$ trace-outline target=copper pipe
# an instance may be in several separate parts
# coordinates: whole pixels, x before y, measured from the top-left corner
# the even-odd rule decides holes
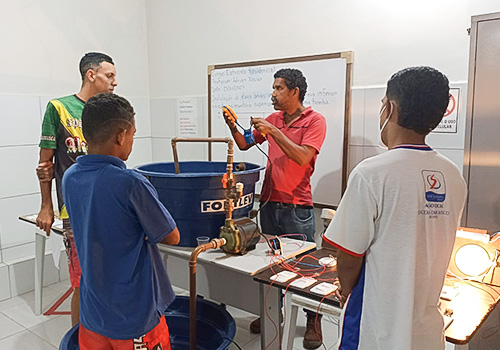
[[[231,155],[231,169],[232,171],[232,166],[233,144],[233,140],[230,138],[210,138],[212,137],[204,138],[190,138],[174,137],[171,141],[172,148],[174,160],[175,170],[176,174],[180,173],[176,143],[179,142],[207,142],[210,144],[213,142],[221,142],[228,143],[228,163],[229,161],[229,152]]]
[[[207,142],[210,144],[213,142],[223,142],[228,144],[227,157],[227,165],[226,169],[227,177],[226,198],[225,205],[226,219],[232,219],[232,214],[234,210],[234,205],[233,200],[238,199],[242,196],[241,195],[233,193],[234,180],[233,169],[233,155],[234,141],[230,138],[188,138],[174,137],[171,141],[172,148],[174,160],[175,171],[176,175],[180,173],[180,169],[178,157],[177,146],[176,147],[177,142]]]
[[[173,152],[174,162],[175,169],[175,173],[178,174],[180,173],[180,169],[179,165],[177,149],[176,144],[177,140],[174,137],[171,141],[172,148]]]
[[[192,251],[191,256],[189,261],[190,293],[190,350],[196,350],[196,303],[197,299],[196,286],[196,274],[197,258],[200,253],[210,249],[217,249],[226,244],[227,243],[225,238],[214,238],[209,242],[198,246]]]
[[[226,219],[232,219],[232,213],[234,209],[234,204],[232,196],[234,178],[233,175],[233,145],[231,139],[231,143],[228,143],[227,164],[227,177],[228,183],[227,181],[226,196]]]

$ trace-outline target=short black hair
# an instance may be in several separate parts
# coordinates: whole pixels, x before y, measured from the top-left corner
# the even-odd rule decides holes
[[[449,82],[447,78],[444,74],[433,68],[424,66],[422,67],[412,67],[404,69],[394,74],[388,82],[386,93],[387,98],[396,102],[398,106],[399,116],[397,122],[401,127],[412,130],[419,134],[426,135],[430,133],[441,121],[449,103]]]
[[[306,79],[301,71],[297,69],[286,68],[277,71],[274,75],[274,78],[280,78],[284,79],[287,87],[289,89],[299,88],[299,100],[302,104],[304,98],[307,91],[307,84]]]
[[[112,93],[101,93],[92,97],[85,103],[82,115],[82,130],[86,141],[90,144],[102,144],[106,142],[118,132],[125,129],[129,129],[134,123],[134,110],[130,103],[124,98]]]
[[[114,65],[114,63],[111,57],[103,53],[93,52],[89,52],[84,55],[81,59],[79,65],[79,70],[83,81],[88,70],[91,69],[97,71],[99,67],[102,62],[106,62],[110,63]]]

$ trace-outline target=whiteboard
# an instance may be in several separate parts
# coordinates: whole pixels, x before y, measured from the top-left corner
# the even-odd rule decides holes
[[[345,186],[346,179],[350,102],[350,73],[352,68],[351,53],[344,53],[255,62],[209,66],[209,137],[232,137],[229,129],[225,123],[221,109],[223,105],[229,105],[239,117],[239,122],[245,129],[250,127],[250,117],[266,117],[275,111],[271,102],[272,87],[274,80],[274,73],[283,68],[295,68],[301,70],[306,78],[308,86],[303,105],[323,114],[327,122],[327,131],[325,140],[316,161],[315,170],[311,178],[313,202],[320,205],[338,205]],[[234,162],[251,162],[266,165],[267,159],[255,146],[246,151],[240,151],[235,145]],[[211,160],[226,161],[227,148],[226,144],[212,144]],[[260,193],[263,175],[256,187],[256,192]],[[260,146],[267,154],[267,141]]]

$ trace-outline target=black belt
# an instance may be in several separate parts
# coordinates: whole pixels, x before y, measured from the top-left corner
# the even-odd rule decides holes
[[[276,202],[272,202],[270,203],[275,203],[277,207],[288,208],[292,208],[309,209],[313,209],[313,206],[307,205],[303,205],[290,203]]]

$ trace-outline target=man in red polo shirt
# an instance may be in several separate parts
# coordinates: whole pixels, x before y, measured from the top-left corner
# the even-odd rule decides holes
[[[310,182],[310,178],[314,171],[315,162],[324,140],[326,132],[326,120],[322,115],[303,105],[303,101],[307,90],[306,80],[301,71],[294,69],[281,69],[275,73],[273,86],[272,101],[275,110],[279,111],[272,114],[265,118],[253,118],[252,123],[255,128],[254,133],[255,143],[247,144],[243,135],[239,133],[234,122],[225,115],[225,119],[240,150],[247,150],[257,143],[262,144],[266,139],[269,143],[268,161],[260,199],[260,220],[262,231],[272,235],[295,234],[304,234],[307,241],[314,241],[315,226],[313,206]],[[303,344],[306,349],[316,349],[322,344],[321,325],[321,315],[307,312],[307,326]],[[250,324],[250,330],[255,333],[260,333],[260,318]]]

